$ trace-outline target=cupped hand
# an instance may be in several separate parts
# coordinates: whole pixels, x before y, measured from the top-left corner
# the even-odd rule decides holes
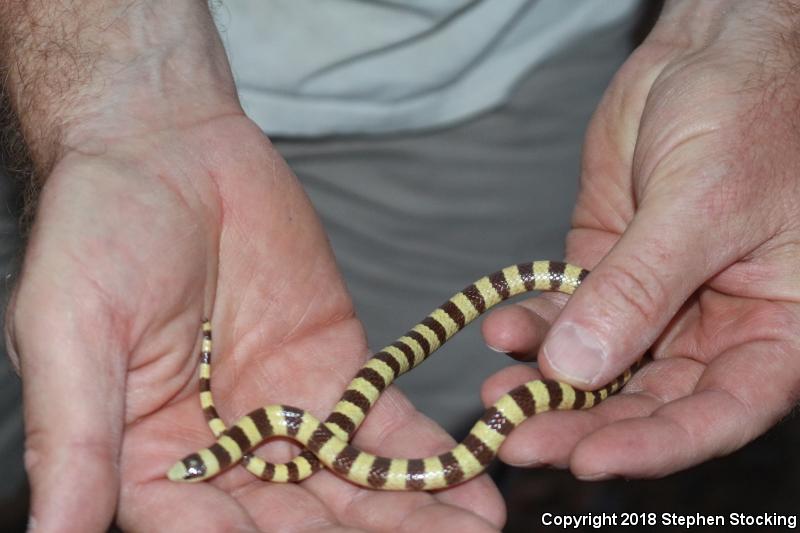
[[[365,359],[366,342],[319,222],[294,176],[260,131],[243,116],[235,113],[195,123],[86,144],[66,154],[54,168],[43,191],[20,279],[8,313],[7,331],[24,383],[27,467],[33,491],[32,512],[38,531],[102,531],[114,517],[125,531],[253,531],[258,530],[491,531],[503,524],[503,503],[487,477],[441,493],[383,493],[361,489],[323,471],[298,486],[260,482],[238,465],[209,483],[189,485],[169,482],[164,475],[174,460],[213,441],[198,400],[197,373],[200,322],[210,315],[214,329],[213,390],[220,415],[229,423],[257,406],[278,403],[296,405],[324,418]],[[386,391],[355,440],[358,446],[387,455],[424,456],[449,448],[451,438],[417,412],[395,389]],[[288,460],[298,449],[286,442],[267,444],[260,453],[273,460]]]
[[[752,11],[752,3],[732,2],[722,14],[712,2],[702,5],[670,4],[650,37],[621,68],[596,111],[586,137],[580,193],[567,243],[567,260],[594,270],[569,302],[559,295],[547,295],[496,312],[484,323],[484,335],[489,345],[538,358],[541,373],[587,389],[600,388],[651,348],[654,361],[639,372],[620,395],[587,412],[545,413],[516,430],[501,449],[500,458],[514,465],[550,464],[568,467],[582,479],[662,476],[737,449],[777,423],[800,399],[800,205],[800,132],[797,119],[800,89],[796,66],[795,19],[767,16],[770,10]],[[518,383],[538,377],[540,370],[519,366],[504,370],[487,381],[483,393],[487,404]]]

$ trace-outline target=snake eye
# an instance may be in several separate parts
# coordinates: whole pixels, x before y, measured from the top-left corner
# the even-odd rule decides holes
[[[206,472],[206,466],[199,456],[193,455],[188,457],[183,461],[186,471],[184,477],[187,480],[203,476]]]
[[[168,479],[175,481],[199,481],[203,479],[207,471],[207,467],[198,454],[193,454],[174,464],[167,474]]]

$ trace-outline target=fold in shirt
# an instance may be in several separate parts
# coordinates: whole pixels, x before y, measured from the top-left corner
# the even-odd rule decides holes
[[[629,19],[641,3],[637,0],[617,0],[610,2],[584,0],[324,0],[230,0],[217,7],[215,17],[227,49],[245,111],[266,133],[277,136],[312,137],[338,134],[388,133],[441,127],[465,120],[502,103],[519,80],[564,48],[590,34],[607,31]]]

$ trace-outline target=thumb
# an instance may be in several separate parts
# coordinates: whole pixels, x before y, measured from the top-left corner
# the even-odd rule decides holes
[[[544,341],[539,362],[544,374],[567,382],[583,389],[595,389],[607,383],[625,370],[652,345],[681,306],[719,265],[711,264],[728,260],[721,253],[710,260],[708,236],[698,224],[692,224],[689,216],[676,213],[674,208],[655,208],[639,211],[620,239],[590,274],[571,298],[553,325]]]
[[[117,465],[123,426],[125,371],[125,356],[118,343],[119,331],[111,313],[100,297],[92,297],[74,287],[66,289],[55,282],[40,283],[24,277],[9,311],[7,329],[10,345],[18,358],[22,377],[26,439],[25,463],[32,491],[30,528],[40,532],[105,531],[113,518],[119,486]]]

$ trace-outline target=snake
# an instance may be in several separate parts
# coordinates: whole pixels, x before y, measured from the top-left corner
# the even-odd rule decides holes
[[[553,261],[534,261],[510,266],[481,278],[454,295],[396,341],[374,354],[358,372],[324,422],[305,410],[288,405],[276,404],[258,408],[241,417],[228,429],[216,410],[211,392],[211,324],[203,321],[199,374],[200,402],[208,424],[216,440],[209,446],[186,456],[168,469],[167,478],[177,482],[194,482],[208,480],[241,461],[252,474],[266,481],[297,483],[323,468],[357,485],[376,490],[437,490],[460,484],[481,474],[495,458],[501,446],[512,430],[534,415],[551,410],[577,410],[590,408],[622,389],[642,363],[641,359],[604,387],[593,391],[585,391],[556,380],[536,379],[512,389],[488,408],[463,440],[450,450],[435,456],[409,459],[378,456],[350,445],[350,440],[384,390],[401,375],[416,367],[454,335],[490,308],[512,297],[533,291],[559,292],[571,295],[589,274],[588,270],[568,263]],[[305,449],[285,465],[270,463],[250,453],[264,442],[277,436],[292,439]]]

